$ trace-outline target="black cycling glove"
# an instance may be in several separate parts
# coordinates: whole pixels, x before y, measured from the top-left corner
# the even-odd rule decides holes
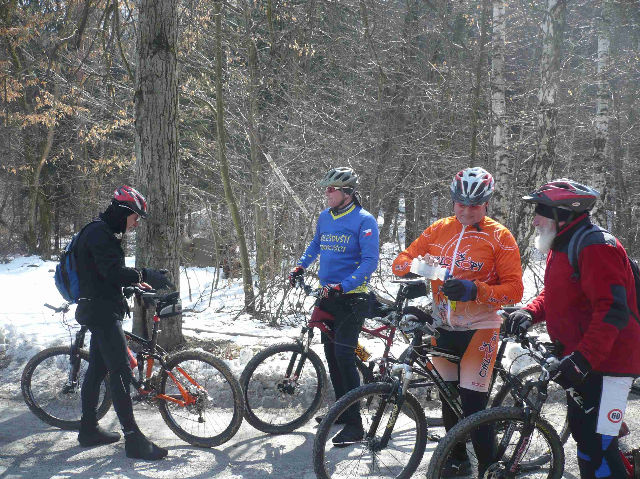
[[[582,383],[587,375],[592,369],[591,365],[585,357],[578,351],[575,351],[562,359],[557,370],[553,373],[551,379],[561,386],[566,390],[577,386]]]
[[[174,288],[176,287],[172,284],[167,275],[168,271],[164,269],[159,270],[151,268],[143,268],[142,271],[142,275],[143,281],[149,284],[152,288],[157,290],[170,288]]]
[[[506,334],[513,335],[523,335],[530,328],[533,323],[533,319],[532,315],[528,310],[520,309],[510,314],[504,323],[504,329]]]

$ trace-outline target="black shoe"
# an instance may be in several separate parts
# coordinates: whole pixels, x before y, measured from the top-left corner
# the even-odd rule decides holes
[[[346,424],[345,420],[341,417],[343,416],[339,416],[334,423],[336,425],[341,425]],[[318,424],[322,422],[324,420],[325,416],[318,416],[314,418]]]
[[[78,441],[81,447],[91,447],[101,445],[114,443],[120,440],[121,436],[118,432],[108,432],[96,424],[92,427],[90,426],[81,428],[78,435]]]
[[[350,445],[354,444],[362,440],[364,436],[364,430],[361,424],[347,424],[332,440],[334,447],[346,447]]]
[[[159,447],[150,441],[139,431],[132,431],[128,432],[125,432],[125,446],[126,456],[130,458],[149,460],[158,460],[167,456],[169,450]]]
[[[471,474],[471,464],[469,458],[459,459],[449,455],[441,472],[440,478],[450,478],[461,477],[466,476]]]

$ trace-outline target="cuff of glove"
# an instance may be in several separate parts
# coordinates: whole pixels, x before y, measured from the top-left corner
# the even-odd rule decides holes
[[[580,351],[576,350],[571,354],[571,358],[576,366],[580,369],[581,372],[585,375],[591,371],[592,367],[590,363],[586,358]]]

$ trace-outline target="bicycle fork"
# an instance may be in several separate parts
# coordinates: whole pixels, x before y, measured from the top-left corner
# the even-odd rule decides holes
[[[84,340],[87,328],[84,325],[76,334],[75,342],[71,343],[69,360],[70,366],[67,382],[63,388],[62,393],[70,393],[75,391],[79,385],[78,384],[78,377],[81,365],[80,350],[84,344]]]
[[[303,327],[300,337],[297,342],[298,344],[302,345],[303,352],[300,355],[300,359],[296,366],[296,362],[298,359],[298,352],[293,352],[285,373],[285,383],[278,384],[278,388],[280,392],[293,394],[293,389],[290,383],[297,381],[300,376],[306,360],[309,347],[313,337],[313,330]],[[305,335],[307,334],[306,345],[304,339]]]
[[[404,403],[407,389],[412,378],[413,374],[411,367],[406,364],[395,364],[392,369],[391,376],[396,378],[393,383],[394,386],[390,394],[380,404],[372,420],[372,423],[366,436],[368,438],[374,437],[375,433],[379,426],[387,404],[393,398],[393,407],[390,418],[387,422],[383,435],[374,447],[379,450],[386,448],[400,412]]]

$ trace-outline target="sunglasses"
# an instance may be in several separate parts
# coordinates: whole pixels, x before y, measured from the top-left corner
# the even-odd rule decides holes
[[[325,188],[327,193],[332,193],[336,191],[340,191],[344,190],[340,187],[329,186]]]

